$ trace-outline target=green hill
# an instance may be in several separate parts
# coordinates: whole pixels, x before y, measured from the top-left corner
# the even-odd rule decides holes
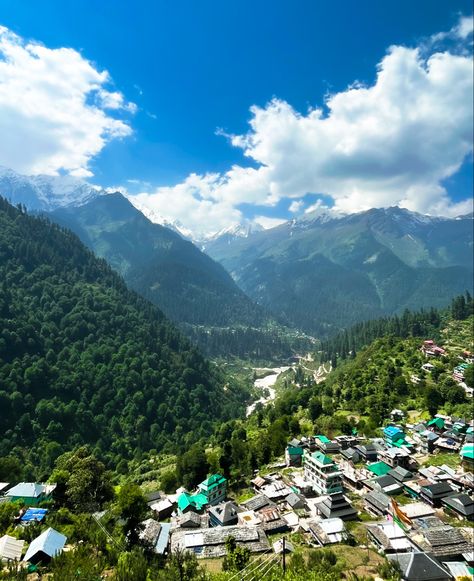
[[[13,455],[26,463],[26,473],[41,474],[61,452],[83,443],[90,443],[99,455],[117,465],[122,458],[139,457],[143,450],[178,449],[193,440],[211,432],[213,423],[239,414],[244,396],[230,385],[223,389],[224,379],[169,322],[158,309],[126,287],[122,279],[102,260],[97,258],[71,233],[43,219],[30,216],[0,198],[0,416],[2,431],[0,438],[0,456]]]
[[[360,321],[424,307],[445,307],[453,295],[472,289],[472,254],[473,242],[472,215],[457,219],[435,218],[421,215],[398,208],[372,210],[342,217],[327,216],[316,217],[309,215],[303,219],[288,222],[278,227],[232,241],[214,240],[206,246],[206,251],[229,271],[242,289],[253,299],[266,308],[285,318],[288,323],[320,337],[326,336]]]

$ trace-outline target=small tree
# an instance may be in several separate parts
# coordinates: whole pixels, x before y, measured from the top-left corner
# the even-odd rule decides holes
[[[226,555],[224,558],[222,567],[224,571],[239,571],[245,568],[250,559],[250,550],[245,547],[238,547],[234,536],[228,536],[225,543],[226,549]]]

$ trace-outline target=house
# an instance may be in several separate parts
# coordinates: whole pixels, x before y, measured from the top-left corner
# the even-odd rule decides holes
[[[177,504],[169,498],[162,498],[156,502],[152,503],[149,505],[152,510],[157,513],[159,519],[165,519],[169,518],[172,514]]]
[[[453,488],[446,482],[440,482],[432,484],[426,485],[421,487],[420,498],[432,506],[436,507],[440,507],[442,499],[453,494],[454,492]]]
[[[369,539],[377,548],[386,554],[395,553],[401,553],[411,551],[415,548],[414,547],[407,535],[397,524],[389,522],[383,522],[367,526],[367,531]]]
[[[208,504],[208,498],[206,495],[199,493],[192,495],[185,491],[181,493],[178,497],[177,502],[178,510],[179,514],[183,514],[189,511],[194,511],[201,512]]]
[[[273,549],[276,554],[282,554],[283,552],[287,553],[294,552],[294,547],[292,543],[284,538],[278,540],[273,543]]]
[[[312,522],[309,527],[309,531],[316,542],[321,546],[325,546],[346,541],[348,537],[343,519],[337,518],[330,518],[317,522]]]
[[[427,425],[428,428],[440,433],[445,429],[445,419],[441,417],[436,416],[430,420]]]
[[[261,523],[261,519],[254,510],[243,511],[238,513],[238,526],[256,526]]]
[[[379,455],[382,460],[392,468],[399,466],[406,468],[410,465],[411,458],[409,453],[406,449],[397,447],[393,447],[383,451]],[[405,442],[404,446],[410,445]]]
[[[385,442],[389,448],[396,447],[409,446],[410,444],[406,441],[406,437],[402,429],[396,426],[388,426],[383,429]]]
[[[55,490],[56,486],[55,484],[51,485],[40,483],[32,483],[22,482],[6,491],[5,495],[11,502],[20,501],[28,505],[35,506],[42,502],[50,499],[53,491]]]
[[[443,566],[450,572],[454,579],[458,580],[462,579],[471,581],[473,577],[473,572],[472,567],[470,568],[465,562],[457,561],[450,562],[442,562]]]
[[[238,521],[238,508],[233,502],[229,501],[215,506],[213,506],[209,509],[209,522],[211,527],[216,526],[229,526],[236,525]]]
[[[177,526],[184,529],[195,528],[202,528],[202,517],[197,513],[193,511],[189,511],[179,516],[177,524],[179,525]]]
[[[301,466],[302,462],[303,455],[304,449],[300,446],[293,446],[289,444],[285,450],[285,458],[286,466]]]
[[[404,514],[407,518],[411,520],[419,518],[424,518],[433,516],[435,514],[435,510],[430,506],[424,502],[412,502],[412,503],[404,505],[401,509]],[[389,513],[393,514],[393,507],[391,505]]]
[[[269,498],[262,494],[253,497],[241,504],[247,509],[245,510],[253,511],[257,511],[269,506],[276,506]]]
[[[435,369],[435,366],[432,364],[428,362],[428,363],[423,364],[421,368],[422,370],[427,372],[430,373]]]
[[[192,531],[178,530],[174,531],[171,538],[171,552],[175,552],[179,550],[194,552],[197,558],[220,558],[226,556],[226,540],[230,535],[234,538],[238,547],[245,547],[252,553],[265,553],[272,549],[265,533],[259,526],[247,526],[243,527],[235,526],[231,527],[216,527],[205,529],[197,529]]]
[[[462,554],[472,550],[472,543],[466,539],[459,528],[454,527],[445,524],[436,517],[428,517],[424,519],[416,519],[415,524],[418,528],[411,534],[412,541],[423,551],[429,553],[437,559],[456,560],[462,557]]]
[[[284,499],[287,505],[290,510],[301,509],[306,509],[306,502],[305,497],[301,495],[294,492],[292,492]]]
[[[332,494],[327,496],[320,502],[316,503],[316,512],[325,519],[334,518],[340,518],[343,520],[356,520],[358,517],[357,511],[352,506],[346,497],[341,493]]]
[[[381,517],[387,515],[391,504],[390,497],[383,493],[379,491],[374,490],[365,495],[364,502],[365,508],[368,513],[372,515],[377,517]]]
[[[373,481],[374,490],[379,490],[385,494],[390,495],[395,495],[400,494],[403,490],[403,486],[396,479],[389,475],[385,475],[377,478]]]
[[[20,560],[23,549],[25,542],[24,540],[18,540],[15,538],[8,535],[5,535],[0,538],[0,561]]]
[[[400,554],[396,553],[388,556],[388,558],[396,563],[400,566],[403,581],[452,581],[452,577],[449,572],[444,569],[436,560],[429,555],[423,552],[413,552],[409,553],[404,553]]]
[[[153,552],[164,555],[167,551],[170,535],[171,523],[160,523],[153,519],[149,518],[141,523],[142,529],[139,535],[140,539],[148,545]]]
[[[389,415],[391,420],[395,422],[402,420],[404,417],[404,413],[402,410],[398,409],[393,409],[390,413]]]
[[[421,453],[426,454],[432,454],[435,448],[435,444],[439,437],[437,434],[430,430],[426,430],[419,434],[419,443],[420,441],[419,448]]]
[[[281,517],[279,512],[276,507],[270,507],[263,509],[259,512],[259,516],[261,520],[261,528],[267,535],[270,534],[283,533],[289,531],[290,529],[287,522]]]
[[[353,463],[354,464],[358,463],[360,461],[361,457],[360,453],[354,448],[353,447],[349,447],[349,448],[341,450],[341,454],[343,458]]]
[[[292,491],[282,480],[276,479],[271,482],[267,484],[262,487],[261,492],[268,498],[273,501],[277,501],[282,499],[286,497]]]
[[[336,441],[332,441],[324,435],[318,435],[314,436],[316,447],[320,449],[324,454],[336,453],[340,451],[340,444]]]
[[[35,508],[29,508],[20,516],[20,523],[24,524],[32,522],[41,522],[45,517],[48,511],[47,509]]]
[[[368,465],[367,468],[368,470],[377,476],[383,476],[387,474],[391,469],[391,467],[387,464],[384,462],[380,461]]]
[[[47,563],[54,557],[61,553],[67,541],[67,537],[58,532],[52,528],[49,528],[32,541],[23,559],[23,560],[33,564],[42,563]]]
[[[336,463],[330,458],[320,452],[309,453],[308,451],[305,451],[304,458],[304,476],[306,480],[310,482],[314,491],[319,494],[332,494],[342,492],[342,473]]]
[[[356,445],[358,441],[358,439],[356,435],[341,435],[335,437],[335,441],[340,445],[341,450],[345,450],[352,447]]]
[[[378,457],[378,452],[376,448],[373,444],[368,444],[364,445],[356,445],[355,448],[359,453],[363,461],[368,462],[373,462],[377,461]]]
[[[442,498],[441,502],[445,511],[454,515],[461,519],[466,519],[470,521],[474,520],[474,499],[469,495],[465,493],[459,493],[461,494],[456,494]]]
[[[387,473],[396,480],[401,483],[411,480],[413,477],[413,473],[400,466],[396,466],[398,467],[392,469]]]
[[[203,495],[206,498],[207,504],[212,505],[218,504],[224,500],[225,500],[227,489],[227,480],[225,477],[218,474],[214,474],[209,477],[198,485],[198,493]]]
[[[463,446],[460,451],[461,460],[463,465],[464,466],[469,469],[474,469],[474,444],[468,443]]]

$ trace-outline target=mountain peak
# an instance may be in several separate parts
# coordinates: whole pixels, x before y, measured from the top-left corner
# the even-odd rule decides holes
[[[72,176],[57,176],[41,175],[27,176],[10,169],[0,166],[0,194],[14,204],[23,204],[30,210],[50,211],[59,207],[78,206],[83,204],[98,196],[102,190],[98,187],[90,184]]]

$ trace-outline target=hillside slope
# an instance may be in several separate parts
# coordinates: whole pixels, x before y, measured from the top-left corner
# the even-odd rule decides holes
[[[0,426],[0,456],[11,454],[23,459],[32,474],[39,474],[61,452],[81,443],[91,443],[99,455],[115,463],[150,449],[175,449],[212,430],[212,422],[239,414],[242,395],[230,385],[222,389],[223,380],[217,372],[166,319],[156,307],[127,289],[121,278],[102,260],[98,259],[72,234],[44,220],[27,215],[0,198]]]
[[[215,240],[206,247],[206,251],[225,266],[242,289],[252,298],[270,310],[285,317],[288,322],[318,335],[323,336],[362,320],[426,306],[444,307],[453,295],[472,289],[473,220],[471,215],[456,219],[432,218],[397,208],[371,210],[357,214],[339,217],[329,216],[315,217],[309,216],[263,232],[258,232],[246,238],[231,241]]]
[[[98,256],[102,257],[123,276],[128,285],[157,305],[175,322],[202,325],[218,326],[259,324],[264,320],[263,309],[251,301],[238,287],[223,267],[198,249],[194,244],[167,228],[151,222],[119,193],[99,197],[80,207],[59,208],[50,214],[52,219],[74,231]]]

